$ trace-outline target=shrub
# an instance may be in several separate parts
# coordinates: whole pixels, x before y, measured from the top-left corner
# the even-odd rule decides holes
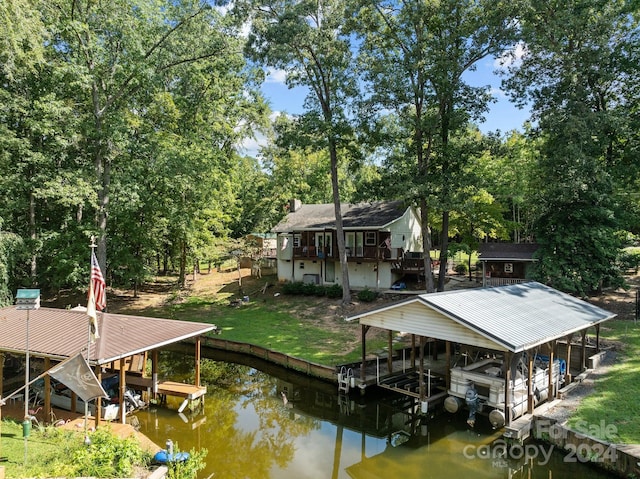
[[[370,290],[367,288],[364,289],[358,292],[357,296],[360,301],[367,302],[371,302],[375,300],[378,296],[378,292]]]
[[[167,464],[168,470],[167,475],[167,479],[196,479],[198,472],[206,467],[204,460],[209,452],[204,448],[197,451],[193,448],[189,453],[189,459],[186,461],[181,461],[171,462]],[[176,442],[174,449],[174,455],[181,453]]]
[[[468,268],[466,264],[464,263],[460,263],[456,265],[454,269],[457,274],[461,274],[462,275],[467,273],[468,272]]]
[[[121,439],[111,433],[110,428],[99,428],[89,436],[91,442],[88,446],[77,449],[73,454],[73,461],[76,471],[74,475],[85,477],[91,476],[98,477],[130,477],[135,466],[145,464],[148,460],[136,439],[132,436],[125,439]]]
[[[296,295],[300,295],[304,294],[305,283],[301,282],[288,282],[283,284],[282,288],[282,292],[285,294]]]
[[[633,251],[623,251],[620,256],[620,260],[621,268],[623,272],[633,270],[637,274],[638,270],[640,267],[640,253]]]
[[[317,285],[314,283],[294,282],[283,283],[282,290],[283,294],[296,295],[301,295],[325,297],[334,298],[338,298],[342,296],[342,287],[338,284],[328,285]]]
[[[333,285],[326,287],[326,296],[329,298],[341,298],[343,294],[343,287],[338,284],[333,284]]]

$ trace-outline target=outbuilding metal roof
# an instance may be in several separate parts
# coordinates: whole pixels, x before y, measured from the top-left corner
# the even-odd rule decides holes
[[[378,229],[383,228],[402,217],[407,210],[407,206],[401,201],[376,201],[378,202],[352,204],[342,203],[341,208],[344,229]],[[294,212],[290,212],[282,221],[272,228],[273,233],[281,233],[308,230],[336,229],[336,225],[334,203],[329,204],[303,204]]]
[[[535,252],[539,249],[539,245],[535,243],[481,243],[478,248],[480,261],[509,261],[513,260],[524,261],[537,261],[534,257]]]
[[[585,329],[613,318],[615,314],[537,282],[529,282],[500,287],[467,289],[420,295],[413,299],[348,318],[371,326],[503,351],[520,352]]]
[[[204,323],[105,313],[98,313],[98,325],[99,337],[89,348],[89,363],[94,364],[103,364],[200,335],[216,329],[215,325]],[[72,356],[85,349],[89,341],[89,318],[85,311],[48,308],[40,308],[29,312],[28,329],[29,349],[30,355],[62,359]],[[27,311],[17,310],[15,306],[0,308],[0,351],[24,354],[26,349],[27,327]]]

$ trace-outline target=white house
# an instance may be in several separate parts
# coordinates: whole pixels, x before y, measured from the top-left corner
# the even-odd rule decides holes
[[[377,201],[377,202],[341,205],[349,272],[350,286],[355,288],[388,289],[407,273],[416,274],[423,272],[421,228],[418,215],[413,207],[404,205],[402,201]],[[335,212],[333,203],[305,205],[294,199],[290,205],[290,213],[271,231],[277,234],[277,271],[279,281],[302,281],[320,284],[341,284],[341,271],[336,238]]]

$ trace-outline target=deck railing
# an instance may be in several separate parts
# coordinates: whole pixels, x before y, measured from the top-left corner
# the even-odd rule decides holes
[[[347,258],[351,260],[385,260],[392,261],[397,260],[402,257],[403,252],[403,248],[391,248],[371,246],[366,246],[362,247],[346,247]],[[338,259],[338,254],[337,249],[320,248],[315,246],[299,246],[293,248],[293,254],[294,258],[323,259],[327,258]]]
[[[484,282],[484,286],[489,287],[494,287],[510,285],[515,284],[519,284],[530,281],[529,280],[520,278],[497,278],[493,277],[491,278],[485,278]]]

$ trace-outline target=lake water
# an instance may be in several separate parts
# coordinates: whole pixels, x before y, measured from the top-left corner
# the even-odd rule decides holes
[[[200,472],[199,478],[234,479],[350,479],[499,478],[562,478],[601,479],[614,477],[544,444],[527,444],[506,454],[500,433],[492,430],[488,422],[480,417],[474,429],[468,428],[464,416],[435,411],[426,415],[414,414],[415,408],[407,398],[368,391],[364,398],[339,396],[337,386],[276,368],[263,372],[253,367],[207,360],[202,370],[209,386],[205,404],[201,410],[178,412],[179,400],[169,400],[167,405],[155,406],[137,413],[142,432],[162,447],[170,438],[180,451],[207,448],[206,469]],[[180,364],[175,364],[174,374],[179,374]]]

